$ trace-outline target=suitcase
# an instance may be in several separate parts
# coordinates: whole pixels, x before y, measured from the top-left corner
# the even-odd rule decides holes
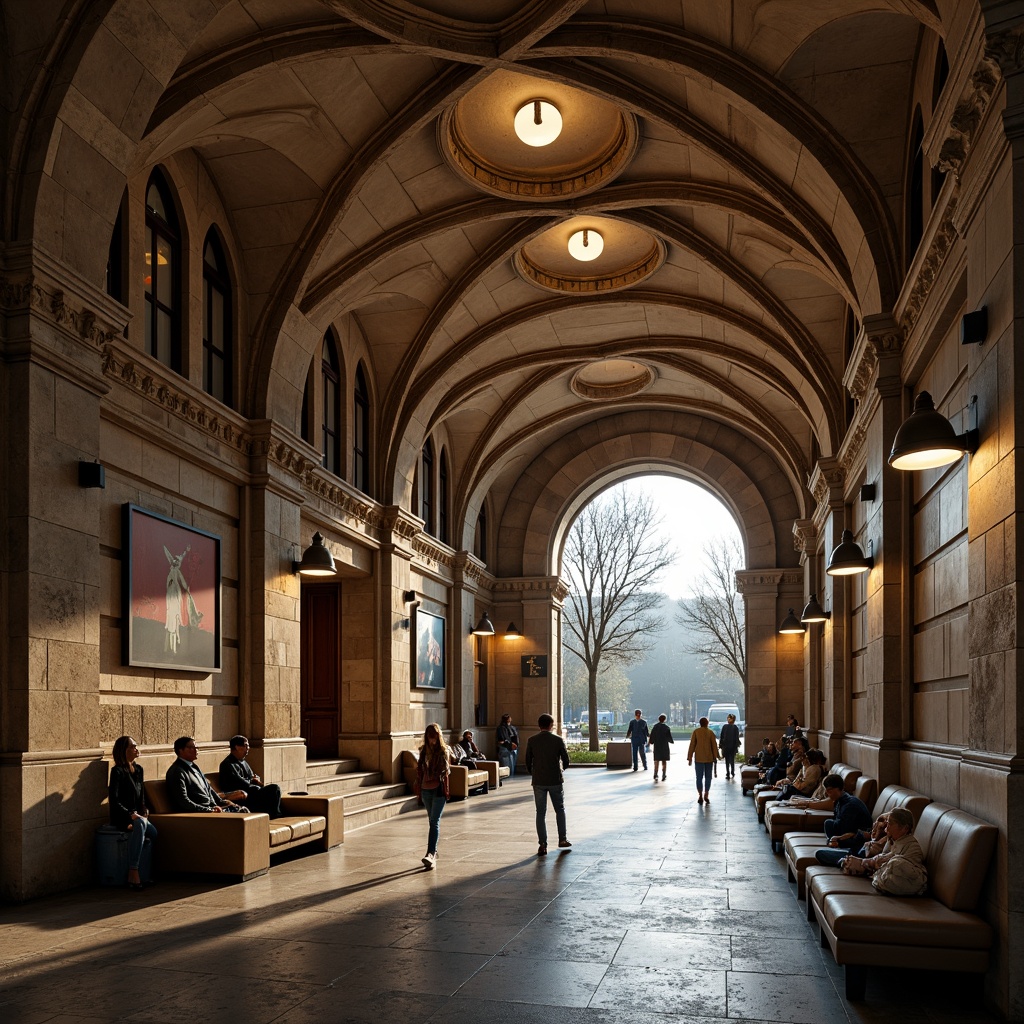
[[[129,833],[110,825],[104,825],[97,828],[95,838],[96,883],[101,886],[122,887],[127,886]],[[152,844],[148,838],[144,844],[140,861],[140,878],[144,884],[151,882]]]

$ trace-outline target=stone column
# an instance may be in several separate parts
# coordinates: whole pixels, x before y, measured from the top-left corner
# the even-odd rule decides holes
[[[829,626],[825,624],[807,624],[804,649],[805,703],[799,712],[800,722],[809,729],[816,730],[821,725],[823,636]],[[798,520],[793,525],[794,546],[799,553],[804,576],[802,603],[806,602],[811,592],[816,593],[820,602],[822,596],[817,581],[819,559],[817,549],[818,534],[812,520]],[[801,608],[796,608],[796,615],[801,615]]]
[[[93,829],[102,822],[108,770],[100,746],[100,491],[78,486],[78,462],[97,460],[100,450],[100,402],[108,388],[102,373],[102,347],[121,334],[128,315],[122,307],[43,253],[27,248],[0,253],[0,314],[3,318],[0,396],[7,432],[3,443],[0,581],[0,694],[3,704],[0,768],[0,899],[20,900],[86,883],[91,873]]]

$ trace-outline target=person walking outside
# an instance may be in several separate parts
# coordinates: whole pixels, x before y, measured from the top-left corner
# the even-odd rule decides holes
[[[654,783],[658,783],[658,767],[660,761],[662,774],[661,781],[665,782],[667,762],[670,758],[669,745],[675,743],[670,728],[666,723],[666,715],[660,714],[657,723],[650,729],[650,741],[652,745],[653,753]]]
[[[428,815],[428,848],[421,862],[427,870],[432,870],[436,865],[439,834],[439,822],[449,795],[450,755],[439,726],[435,722],[427,725],[418,759],[416,793],[421,798]]]
[[[632,754],[632,764],[634,773],[638,770],[638,752],[642,761],[644,771],[648,770],[645,748],[649,741],[650,731],[647,722],[642,718],[642,709],[635,709],[634,718],[629,724],[626,734],[626,738],[631,740]]]
[[[549,796],[555,812],[559,849],[569,849],[572,845],[566,836],[566,818],[564,804],[563,773],[570,763],[568,751],[562,738],[552,732],[554,720],[550,714],[542,714],[537,721],[541,732],[528,739],[526,750],[526,767],[532,778],[536,811],[536,827],[538,839],[538,856],[547,855],[547,836],[546,817],[547,801]]]
[[[740,740],[739,728],[736,724],[736,716],[730,713],[727,717],[727,723],[721,729],[719,743],[721,754],[725,761],[725,775],[726,779],[735,778],[735,758],[739,750]]]
[[[698,794],[698,804],[709,803],[709,792],[714,767],[719,757],[718,745],[714,734],[708,727],[708,718],[702,717],[697,728],[691,735],[687,758],[688,764],[693,764],[696,759],[696,782]]]

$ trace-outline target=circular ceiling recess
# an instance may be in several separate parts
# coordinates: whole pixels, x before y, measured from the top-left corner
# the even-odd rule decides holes
[[[664,262],[666,250],[662,241],[645,229],[625,221],[599,216],[577,216],[567,219],[530,240],[513,257],[514,266],[521,277],[548,291],[578,294],[604,293],[631,287],[653,274]],[[600,250],[596,258],[582,255],[583,232],[587,235],[587,248]]]
[[[571,379],[570,386],[573,392],[580,397],[590,401],[605,401],[624,398],[640,393],[650,387],[656,379],[655,371],[645,364],[633,360],[613,358],[592,363],[578,370]]]
[[[560,83],[502,70],[494,72],[442,116],[438,123],[438,143],[444,157],[453,169],[477,188],[492,195],[527,201],[558,200],[590,193],[613,181],[628,165],[636,151],[639,139],[637,123],[633,115],[602,99]],[[516,123],[536,109],[539,121],[552,106],[561,125],[553,140],[546,144],[526,143],[517,133]]]

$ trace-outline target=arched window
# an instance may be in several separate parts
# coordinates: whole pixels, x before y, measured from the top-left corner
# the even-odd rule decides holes
[[[181,332],[181,240],[177,217],[169,188],[162,174],[155,169],[147,186],[144,283],[145,287],[145,350],[178,373],[182,371]]]
[[[353,484],[364,493],[370,494],[370,404],[369,392],[362,363],[359,363],[356,370],[353,400]]]
[[[487,519],[486,504],[482,504],[478,516],[474,544],[474,553],[480,560],[486,564],[487,560]]]
[[[949,75],[949,64],[945,44],[940,40],[934,73],[932,103],[933,113],[937,105]],[[937,165],[932,167],[931,178],[931,205],[933,208],[946,178],[946,173]]]
[[[907,212],[907,264],[912,261],[923,237],[924,217],[924,183],[923,124],[919,107],[915,112],[910,143],[910,164],[907,194],[908,205]]]
[[[231,284],[224,252],[215,230],[211,227],[205,242],[203,256],[204,303],[203,308],[203,387],[206,392],[227,405],[231,405],[232,395]]]
[[[333,332],[329,330],[324,337],[322,363],[322,390],[323,394],[322,445],[324,467],[337,476],[341,476],[341,420],[340,361]]]
[[[432,535],[435,533],[433,516],[434,510],[434,479],[433,470],[434,458],[432,441],[428,438],[423,446],[421,453],[420,472],[420,517],[424,520],[426,532]]]
[[[125,208],[127,200],[127,189],[125,189],[118,210],[109,245],[106,272],[105,289],[107,294],[123,305],[126,301],[127,291],[124,272],[125,230]]]
[[[446,450],[442,447],[439,458],[438,519],[438,529],[437,536],[443,543],[450,544],[449,531],[449,519],[448,514],[449,492],[448,463]]]

